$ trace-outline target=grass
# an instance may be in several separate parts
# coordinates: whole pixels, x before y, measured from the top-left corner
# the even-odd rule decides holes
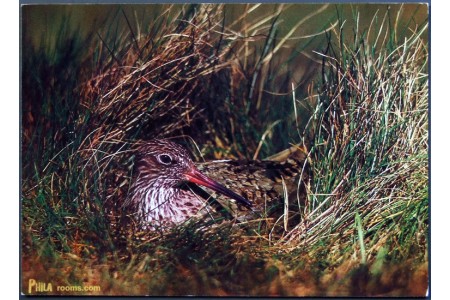
[[[233,21],[227,20],[227,7],[222,5],[160,5],[157,18],[145,19],[145,13],[137,15],[124,8],[116,10],[100,29],[83,37],[70,29],[70,18],[62,18],[59,30],[42,37],[41,47],[23,47],[22,64],[22,278],[24,291],[30,278],[61,285],[99,285],[103,295],[242,295],[337,296],[380,295],[409,296],[424,295],[428,281],[428,68],[427,23],[407,23],[407,35],[399,20],[403,8],[397,9],[398,15],[376,15],[365,29],[359,23],[359,12],[354,8],[351,29],[343,15],[349,6],[321,7],[298,22],[298,26],[328,9],[336,9],[336,15],[319,31],[326,39],[323,49],[315,51],[314,59],[320,61],[320,69],[308,78],[308,89],[301,90],[292,80],[302,42],[295,41],[292,53],[287,51],[293,32],[280,37],[282,14],[292,7],[280,5],[255,17],[251,14],[260,6],[244,5],[247,13]],[[218,224],[193,223],[162,233],[140,232],[130,221],[122,207],[132,177],[133,145],[141,140],[174,136],[185,138],[197,158],[262,158],[295,144],[302,144],[307,151],[308,173],[306,205],[299,207],[302,219],[281,237],[226,221]],[[23,44],[31,44],[25,26]]]
[[[354,230],[350,224],[357,222],[359,239],[361,235],[361,221],[366,229],[365,241],[370,244],[388,234],[406,248],[394,251],[407,251],[406,256],[418,249],[411,249],[406,241],[421,230],[422,241],[417,246],[425,250],[428,207],[428,125],[427,113],[428,105],[427,48],[418,37],[428,27],[424,26],[416,29],[416,33],[398,45],[387,35],[355,34],[353,47],[349,47],[338,40],[339,57],[323,54],[329,73],[324,76],[323,85],[311,123],[315,134],[311,154],[314,165],[309,219],[308,234],[312,240],[339,232],[351,236]],[[376,242],[369,254],[376,255],[376,250],[379,246]],[[334,51],[330,44],[330,52]]]

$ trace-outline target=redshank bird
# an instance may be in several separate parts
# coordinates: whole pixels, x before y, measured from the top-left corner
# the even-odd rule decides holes
[[[270,161],[223,160],[199,163],[194,163],[185,148],[178,144],[166,139],[150,140],[138,147],[135,162],[135,174],[128,202],[136,208],[139,218],[152,226],[171,227],[196,218],[210,214],[211,208],[208,198],[213,197],[234,217],[256,215],[262,212],[261,206],[267,207],[267,203],[277,199],[281,199],[285,189],[291,190],[298,187],[298,175],[301,170],[300,159],[291,156],[282,162]],[[197,186],[207,187],[205,191]]]

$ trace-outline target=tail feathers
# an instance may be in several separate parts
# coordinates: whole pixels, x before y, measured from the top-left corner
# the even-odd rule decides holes
[[[302,162],[306,160],[308,151],[306,147],[306,146],[300,144],[296,144],[287,149],[286,149],[268,157],[263,160],[268,161],[285,162],[291,159]]]

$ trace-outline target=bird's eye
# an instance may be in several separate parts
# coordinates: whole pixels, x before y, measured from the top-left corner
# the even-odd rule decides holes
[[[158,156],[158,161],[163,164],[168,165],[173,163],[173,160],[171,156],[166,154],[163,154]]]

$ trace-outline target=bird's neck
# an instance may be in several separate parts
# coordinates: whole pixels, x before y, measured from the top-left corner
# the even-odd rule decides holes
[[[196,195],[193,192],[175,187],[171,187],[157,188],[153,187],[143,191],[141,195],[135,195],[139,205],[143,218],[148,222],[154,225],[169,225],[180,224],[197,215],[204,205],[203,201]]]

